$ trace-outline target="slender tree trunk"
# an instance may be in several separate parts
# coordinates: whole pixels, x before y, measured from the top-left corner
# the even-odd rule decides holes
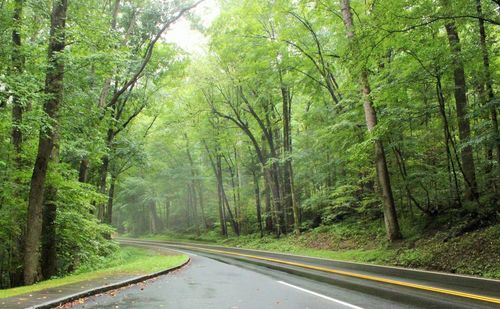
[[[171,201],[167,198],[165,205],[165,217],[166,215],[165,222],[165,228],[168,229],[170,228],[170,223],[169,225],[170,219],[170,207]]]
[[[239,159],[238,151],[237,150],[235,146],[234,148],[235,167],[236,177],[236,188],[237,214],[236,214],[239,227],[241,232],[241,222],[242,218],[241,209],[241,175]]]
[[[476,0],[476,9],[478,17],[478,21],[480,38],[480,42],[483,64],[483,77],[480,83],[480,94],[482,105],[490,104],[490,117],[492,132],[493,137],[494,135],[494,141],[492,146],[488,145],[487,148],[487,157],[488,161],[493,160],[493,147],[496,151],[496,156],[497,166],[500,166],[500,135],[498,127],[497,112],[497,108],[491,103],[495,98],[493,87],[493,82],[490,69],[490,60],[487,42],[487,36],[484,22],[482,9],[481,0]],[[489,178],[488,182],[496,194],[494,199],[498,199],[498,187],[497,180],[492,172],[494,165],[488,162],[487,164],[486,173]]]
[[[280,73],[280,80],[282,84],[281,88],[283,103],[283,131],[284,165],[284,173],[285,195],[284,199],[289,208],[291,208],[293,213],[294,231],[298,236],[300,233],[300,226],[299,209],[295,197],[293,177],[293,171],[291,155],[292,153],[291,121],[291,103],[292,99],[288,88],[284,85]]]
[[[198,199],[198,203],[200,207],[201,214],[204,227],[205,231],[208,227],[208,225],[205,213],[203,195],[203,188],[201,180],[197,180],[196,183],[197,187]]]
[[[230,222],[233,229],[233,232],[238,236],[240,235],[238,223],[236,221],[231,210],[230,205],[225,192],[223,183],[222,164],[222,160],[220,156],[218,156],[217,160],[218,180],[220,185],[221,193],[223,204],[228,213]]]
[[[25,60],[22,49],[21,28],[22,24],[23,4],[23,0],[16,0],[14,9],[12,39],[13,46],[12,57],[12,71],[15,76],[20,79],[23,72],[24,72]],[[20,98],[17,94],[14,94],[12,104],[13,104],[12,111],[12,142],[16,155],[16,165],[20,165],[20,159],[21,147],[23,139],[21,128],[23,116],[23,105]]]
[[[484,82],[486,86],[487,99],[490,102],[495,99],[495,94],[493,88],[493,80],[491,75],[490,64],[490,60],[487,43],[487,38],[484,20],[480,18],[478,18],[479,27],[480,31],[480,42],[482,54],[484,71]],[[492,105],[490,109],[491,120],[492,128],[493,133],[496,138],[495,143],[497,164],[500,165],[500,135],[498,127],[497,112],[496,108]],[[483,17],[483,14],[481,4],[481,0],[476,0],[477,13],[479,17]]]
[[[218,196],[219,208],[218,206],[220,224],[221,228],[221,234],[226,237],[228,236],[227,232],[226,221],[224,213],[224,205],[221,188],[219,183],[217,179],[217,186]]]
[[[375,142],[375,164],[379,183],[382,190],[384,219],[387,235],[390,241],[394,241],[402,238],[398,222],[394,200],[390,181],[390,177],[387,165],[384,145],[381,139],[377,138]],[[373,131],[377,124],[377,120],[376,111],[373,105],[367,70],[363,69],[361,73],[360,80],[364,101],[363,105],[367,127],[369,132]],[[356,43],[352,14],[350,4],[350,0],[340,0],[343,20],[346,30],[347,36],[351,43]]]
[[[270,186],[268,182],[267,177],[264,177],[264,181],[265,185],[264,187],[265,205],[265,228],[267,232],[272,232],[274,228],[273,223],[273,217],[272,212],[271,201]]]
[[[105,195],[107,190],[107,180],[109,168],[110,160],[109,153],[106,153],[101,160],[101,164],[99,172],[99,190],[101,194]],[[108,152],[110,152],[113,146],[114,134],[114,130],[110,127],[108,130],[107,135],[106,144],[108,148]],[[99,204],[98,207],[98,213],[97,211],[98,219],[103,223],[105,219],[105,204]]]
[[[237,195],[237,189],[235,180],[235,176],[234,167],[233,167],[229,164],[228,160],[226,160],[231,178],[231,189],[233,197],[234,209],[235,220],[237,224],[239,229],[240,224],[239,211],[239,203]],[[229,203],[228,206],[229,208]]]
[[[260,189],[259,186],[259,178],[256,173],[252,168],[252,172],[254,183],[254,187],[255,197],[256,209],[257,219],[259,227],[260,236],[263,237],[263,229],[261,211]]]
[[[148,209],[150,214],[150,225],[151,227],[150,232],[155,233],[159,232],[162,228],[161,221],[158,216],[156,208],[156,204],[154,200],[151,200],[149,203]]]
[[[200,235],[200,229],[198,216],[197,203],[197,194],[194,181],[191,181],[188,187],[190,191],[190,203],[192,207],[193,213],[193,219],[197,235]]]
[[[451,133],[447,115],[446,114],[445,103],[445,99],[443,93],[441,81],[441,77],[437,75],[436,80],[436,87],[437,95],[439,106],[440,113],[443,121],[443,126],[445,139],[445,143],[448,162],[448,174],[453,176],[453,182],[455,189],[455,198],[458,206],[462,207],[461,192],[454,160],[450,147],[450,143],[453,148],[453,153],[458,163],[458,157],[453,137]],[[452,181],[450,177],[449,181],[451,186]]]
[[[101,165],[99,173],[99,191],[102,195],[106,194],[107,183],[107,179],[109,166],[109,157],[108,155],[104,155],[101,160]],[[104,204],[100,204],[98,205],[97,206],[97,218],[102,222],[104,221],[105,211]]]
[[[107,208],[105,214],[105,218],[104,223],[111,225],[112,223],[113,206],[115,189],[117,177],[116,176],[112,174],[111,176],[110,187],[108,194]]]
[[[218,164],[215,163],[219,161],[219,154],[215,153],[213,157],[210,150],[208,147],[207,142],[203,141],[205,148],[206,151],[210,161],[214,174],[216,178],[217,190],[218,202],[219,222],[220,220],[221,232],[222,236],[228,237],[227,236],[227,231],[225,218],[224,211],[224,207],[221,187],[219,181],[219,179]]]
[[[206,229],[207,223],[206,218],[204,213],[202,188],[200,181],[197,179],[198,173],[194,165],[193,159],[190,150],[189,142],[188,137],[186,133],[184,133],[184,137],[186,141],[186,153],[190,164],[191,180],[191,184],[194,196],[193,197],[194,204],[199,203],[201,214],[203,224]]]
[[[89,160],[85,158],[80,161],[79,174],[78,181],[82,183],[86,183],[88,180],[88,174],[89,164]]]
[[[24,253],[24,280],[27,285],[33,284],[38,278],[37,269],[40,253],[39,251],[42,226],[42,212],[44,196],[44,188],[48,164],[54,143],[54,138],[57,129],[58,111],[63,100],[64,58],[60,56],[65,47],[65,27],[66,15],[68,4],[68,0],[56,0],[53,4],[50,33],[50,39],[48,51],[48,60],[49,64],[47,68],[45,87],[45,92],[48,97],[43,108],[51,125],[47,128],[42,126],[40,133],[39,144],[30,187],[28,210],[26,242]]]
[[[470,122],[467,116],[466,80],[464,66],[462,60],[460,41],[454,20],[450,20],[445,26],[446,31],[451,52],[453,59],[454,92],[460,141],[465,144],[470,138],[471,133]],[[464,173],[464,179],[466,184],[465,199],[472,201],[479,197],[478,192],[473,154],[473,148],[469,145],[465,145],[461,150],[462,169]],[[449,0],[441,0],[442,5],[448,10],[452,9]]]

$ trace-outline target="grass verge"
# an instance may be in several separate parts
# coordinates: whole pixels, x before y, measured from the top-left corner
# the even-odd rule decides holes
[[[95,279],[111,277],[114,275],[139,275],[153,273],[180,265],[186,261],[188,257],[185,255],[170,256],[162,255],[155,251],[140,248],[128,247],[123,247],[114,254],[105,258],[99,263],[91,267],[82,268],[73,274],[64,277],[51,279],[37,283],[33,285],[0,290],[0,299],[34,292],[50,288],[60,287],[69,284]]]
[[[200,235],[184,235],[171,232],[159,235],[147,235],[143,239],[186,241],[192,242],[209,243],[225,246],[246,248],[340,260],[406,267],[420,269],[478,276],[489,278],[500,279],[500,225],[490,227],[450,238],[448,233],[440,232],[432,233],[419,237],[408,237],[404,240],[395,244],[389,244],[385,239],[384,233],[376,226],[365,226],[361,229],[355,224],[343,224],[326,228],[321,228],[304,233],[300,236],[290,235],[277,239],[271,236],[265,236],[261,238],[257,235],[223,238],[212,232]]]

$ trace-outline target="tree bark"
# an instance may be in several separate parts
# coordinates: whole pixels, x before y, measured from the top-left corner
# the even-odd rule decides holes
[[[89,164],[89,160],[85,158],[80,161],[79,174],[78,181],[82,183],[86,183],[88,180],[88,174]]]
[[[239,227],[237,222],[234,217],[230,207],[229,200],[228,202],[227,196],[224,189],[223,179],[222,168],[222,160],[220,155],[218,155],[216,160],[217,166],[218,175],[217,175],[220,188],[223,205],[224,206],[223,209],[227,209],[227,212],[229,216],[229,220],[233,229],[233,231],[238,237],[240,234]]]
[[[188,137],[186,133],[184,133],[184,137],[186,142],[186,152],[190,165],[191,180],[191,184],[193,192],[193,199],[195,206],[197,203],[196,199],[198,199],[198,203],[200,207],[201,215],[203,224],[206,229],[207,223],[206,218],[204,213],[203,200],[203,196],[201,184],[199,180],[197,179],[198,173],[194,165],[194,162],[190,151],[190,147]]]
[[[382,190],[384,220],[387,234],[389,241],[394,241],[402,238],[398,222],[394,200],[390,181],[390,177],[387,165],[383,141],[379,137],[375,141],[375,165],[379,183]],[[364,102],[363,105],[368,132],[372,132],[375,128],[377,124],[377,120],[376,111],[373,105],[367,69],[363,69],[361,73],[360,80]],[[351,43],[356,43],[352,14],[350,4],[350,0],[340,0],[342,16],[347,36]]]
[[[45,190],[43,210],[42,233],[42,268],[43,279],[48,279],[57,274],[57,248],[56,229],[57,203],[57,198],[58,188],[53,184],[49,183]],[[59,137],[57,134],[54,138],[54,145],[50,160],[51,164],[55,164],[59,163]]]
[[[43,212],[42,245],[42,273],[44,279],[48,279],[57,274],[57,250],[56,227],[55,223],[57,211],[57,207],[55,201],[53,200],[57,195],[57,189],[51,186],[46,191],[46,199],[47,201],[44,206]]]
[[[12,39],[13,46],[12,57],[12,69],[13,73],[17,78],[21,78],[21,74],[24,72],[25,60],[22,49],[21,27],[22,23],[23,5],[23,0],[16,0],[14,9]],[[20,159],[21,147],[23,139],[21,128],[23,116],[23,106],[20,97],[16,94],[14,94],[12,104],[13,104],[12,113],[12,144],[13,144],[16,156],[16,162],[18,166],[21,164]]]
[[[31,180],[29,197],[26,240],[24,255],[24,280],[27,285],[33,284],[38,278],[37,267],[39,261],[40,251],[40,239],[42,227],[42,212],[44,196],[44,188],[46,177],[48,164],[54,143],[54,137],[57,131],[58,111],[63,100],[63,95],[64,61],[61,55],[65,47],[65,23],[68,4],[68,0],[58,0],[53,3],[51,20],[50,35],[48,53],[48,60],[49,64],[47,68],[45,86],[45,92],[48,97],[44,104],[43,108],[48,118],[50,125],[48,128],[41,127],[37,156],[35,163]]]
[[[460,41],[454,20],[450,20],[445,26],[453,61],[454,93],[460,141],[465,144],[470,138],[470,122],[467,116],[466,80],[464,67],[462,59]],[[466,185],[465,198],[470,201],[475,200],[479,197],[478,192],[472,146],[466,144],[460,151],[462,163],[462,168]],[[448,0],[441,0],[443,6],[449,10],[452,7]]]
[[[252,169],[252,173],[254,182],[254,189],[255,195],[256,211],[258,224],[259,228],[260,236],[263,237],[264,233],[263,234],[263,229],[261,211],[261,201],[260,197],[259,178],[254,169]]]
[[[273,225],[273,219],[271,206],[270,185],[269,185],[266,177],[264,177],[265,189],[264,187],[265,205],[265,228],[267,232],[272,232],[274,228]]]
[[[219,154],[216,153],[213,157],[210,150],[208,147],[207,143],[203,140],[204,145],[216,178],[217,191],[218,201],[218,208],[219,218],[221,229],[221,235],[226,237],[228,236],[227,231],[225,215],[224,210],[224,202],[223,200],[221,186],[219,182],[218,164],[215,163],[219,161]]]
[[[478,16],[478,20],[480,39],[480,43],[482,55],[484,76],[482,82],[486,87],[486,94],[481,94],[482,100],[486,103],[490,104],[495,98],[493,87],[493,80],[491,75],[490,66],[490,59],[488,49],[487,40],[487,36],[484,21],[481,17],[483,17],[483,13],[481,4],[481,0],[476,0],[476,7]],[[491,105],[490,110],[490,118],[492,129],[492,133],[495,138],[493,146],[496,150],[496,157],[497,165],[500,166],[500,135],[498,127],[497,111],[494,105]]]
[[[115,189],[117,177],[115,175],[111,175],[110,188],[108,194],[107,208],[105,214],[105,218],[104,222],[109,225],[113,224],[112,223],[113,206]]]
[[[107,180],[110,162],[109,153],[106,153],[101,160],[101,164],[99,172],[99,190],[101,194],[106,194],[107,188]],[[110,152],[113,146],[113,141],[115,136],[113,128],[109,127],[107,134],[106,143],[108,150]],[[98,219],[104,222],[105,218],[105,204],[99,204],[97,213]]]
[[[168,229],[170,228],[170,223],[169,225],[170,219],[170,207],[171,201],[167,198],[165,205],[165,228]]]
[[[293,175],[293,169],[291,156],[292,152],[291,122],[291,106],[292,100],[289,89],[283,84],[282,76],[280,71],[280,77],[283,107],[283,132],[284,176],[284,188],[285,195],[284,199],[288,207],[292,209],[294,226],[294,231],[298,236],[300,233],[300,221],[298,204],[295,198]]]

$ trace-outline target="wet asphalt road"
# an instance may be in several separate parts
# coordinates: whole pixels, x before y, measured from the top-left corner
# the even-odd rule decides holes
[[[197,255],[190,254],[192,259],[189,265],[178,271],[160,277],[143,285],[135,285],[122,290],[114,295],[107,294],[87,299],[85,303],[73,308],[164,308],[188,309],[199,308],[263,308],[303,308],[317,309],[322,308],[401,308],[397,304],[373,297],[368,300],[354,292],[340,288],[333,289],[330,285],[271,270],[257,270],[243,268]],[[302,291],[303,286],[308,289]]]
[[[268,266],[273,263],[256,264],[246,259],[238,259],[223,252],[208,252],[192,246],[188,248],[160,242],[119,240],[128,245],[178,251],[188,254],[191,258],[190,264],[177,271],[157,278],[144,284],[130,286],[119,291],[91,297],[74,308],[200,308],[227,308],[231,309],[250,308],[308,308],[312,309],[325,308],[437,308],[441,309],[500,308],[500,305],[437,293],[424,291],[393,285],[335,275],[310,276]],[[450,276],[447,284],[487,295],[498,296],[497,281],[474,280],[461,277]],[[306,257],[288,256],[274,253],[251,251],[257,255],[276,255],[282,259],[296,259],[319,263],[333,263],[328,260],[312,260]],[[433,278],[437,275],[430,273],[417,273],[423,276]],[[389,273],[396,270],[382,267],[381,270]],[[356,267],[373,268],[359,264],[352,264]],[[434,285],[445,284],[445,282],[430,282]],[[233,251],[241,249],[229,248]],[[314,274],[315,270],[307,273]]]

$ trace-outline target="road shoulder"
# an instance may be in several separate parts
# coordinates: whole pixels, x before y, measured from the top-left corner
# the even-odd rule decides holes
[[[0,307],[16,309],[19,308],[50,308],[57,307],[63,304],[94,295],[106,292],[137,283],[174,271],[188,264],[190,260],[189,257],[167,249],[160,249],[155,250],[158,254],[166,257],[171,256],[181,256],[185,257],[169,267],[159,270],[150,272],[146,271],[130,273],[116,272],[118,273],[107,274],[100,277],[68,284],[57,287],[49,288],[24,294],[17,295],[9,298],[0,299]]]

